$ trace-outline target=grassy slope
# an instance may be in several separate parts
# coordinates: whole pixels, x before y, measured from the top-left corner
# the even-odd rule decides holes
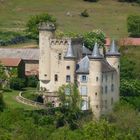
[[[111,36],[115,38],[127,36],[126,22],[126,19],[129,14],[140,14],[140,8],[137,4],[137,6],[132,6],[132,4],[122,3],[116,2],[116,0],[101,0],[97,3],[91,3],[85,2],[82,0],[35,0],[37,1],[31,0],[25,1],[21,0],[5,0],[2,2],[0,2],[0,30],[20,30],[25,28],[25,24],[31,15],[35,15],[41,13],[48,12],[56,17],[59,25],[58,28],[64,31],[69,31],[80,32],[89,31],[93,29],[101,29],[109,36]],[[90,16],[89,18],[83,18],[79,16],[80,14],[84,9],[88,9]],[[74,16],[71,17],[65,15],[68,11]]]
[[[10,92],[4,92],[3,94],[4,100],[6,103],[7,107],[12,108],[23,108],[27,110],[37,109],[37,108],[26,105],[23,104],[16,101],[16,96],[18,96],[19,92],[20,91],[14,91]]]

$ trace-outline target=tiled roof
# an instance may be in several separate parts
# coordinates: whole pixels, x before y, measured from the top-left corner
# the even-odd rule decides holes
[[[21,58],[0,58],[0,63],[4,65],[5,66],[10,66],[8,67],[12,66],[10,67],[16,67],[20,64],[21,60]]]
[[[20,58],[24,60],[39,60],[39,49],[29,49],[31,48],[27,49],[21,49],[7,48],[0,48],[0,58]]]
[[[129,45],[140,46],[140,38],[124,38],[120,40],[120,45]]]

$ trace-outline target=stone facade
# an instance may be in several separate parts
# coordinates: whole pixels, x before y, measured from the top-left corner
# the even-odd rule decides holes
[[[98,117],[111,111],[114,103],[119,100],[119,89],[120,81],[119,83],[120,77],[119,70],[120,66],[119,61],[120,55],[113,41],[111,47],[105,57],[101,54],[97,43],[96,43],[92,52],[83,46],[78,42],[74,40],[69,38],[59,39],[55,39],[55,26],[51,23],[42,23],[39,27],[40,32],[39,33],[39,43],[40,51],[39,66],[39,70],[40,90],[46,91],[46,94],[44,91],[44,97],[46,101],[51,101],[55,107],[59,105],[56,93],[59,87],[65,84],[73,83],[77,83],[80,95],[82,96],[82,104],[81,109],[86,110],[91,109],[96,117]]]

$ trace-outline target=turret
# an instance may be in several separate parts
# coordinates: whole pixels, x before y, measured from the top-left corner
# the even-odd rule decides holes
[[[106,59],[111,66],[115,68],[118,74],[119,76],[120,74],[120,52],[119,54],[118,49],[116,45],[114,40],[113,40],[109,50],[106,54]]]
[[[45,82],[46,83],[50,81],[51,75],[51,65],[50,56],[51,58],[50,53],[51,55],[50,51],[51,47],[50,49],[50,38],[53,38],[54,36],[55,29],[55,25],[52,23],[47,22],[49,23],[42,22],[44,23],[40,23],[39,26],[39,44],[40,52],[39,67],[39,78],[41,82]]]
[[[75,76],[76,65],[75,58],[76,58],[73,52],[73,49],[71,43],[71,39],[68,43],[68,47],[66,53],[65,57],[64,55],[64,60],[65,66],[66,74],[65,78],[67,83],[71,82],[72,83],[76,82],[75,81],[75,78],[74,80]]]
[[[101,115],[101,100],[102,88],[101,84],[102,86],[102,63],[103,57],[100,53],[99,48],[97,43],[95,43],[94,48],[92,54],[89,58],[90,58],[89,68],[89,72],[90,82],[91,83],[89,87],[89,91],[90,107],[97,118]]]

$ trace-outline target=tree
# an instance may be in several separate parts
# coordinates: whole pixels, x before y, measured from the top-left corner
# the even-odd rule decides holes
[[[78,126],[78,119],[80,118],[81,112],[80,106],[81,100],[79,92],[76,85],[74,84],[70,84],[68,85],[64,85],[59,88],[58,93],[59,98],[60,102],[61,106],[60,104],[60,109],[56,112],[57,120],[57,127],[58,127],[62,126],[67,125],[72,129],[76,129]]]
[[[99,45],[99,46],[103,48],[104,55],[106,51],[104,46],[105,40],[105,36],[103,32],[99,31],[92,31],[90,32],[86,32],[83,36],[84,45],[91,50],[93,49],[95,43],[96,41]]]
[[[37,39],[38,40],[39,31],[38,28],[40,22],[54,22],[52,23],[56,24],[56,19],[52,16],[47,13],[44,13],[39,15],[33,16],[29,19],[29,20],[26,25],[27,29],[27,32],[29,36],[30,37],[34,39]]]
[[[128,15],[127,22],[127,27],[128,31],[130,34],[130,36],[136,37],[140,37],[140,16],[138,15],[130,15],[129,17]]]
[[[4,111],[3,110],[5,107],[5,102],[4,102],[2,93],[0,93],[0,111]]]

